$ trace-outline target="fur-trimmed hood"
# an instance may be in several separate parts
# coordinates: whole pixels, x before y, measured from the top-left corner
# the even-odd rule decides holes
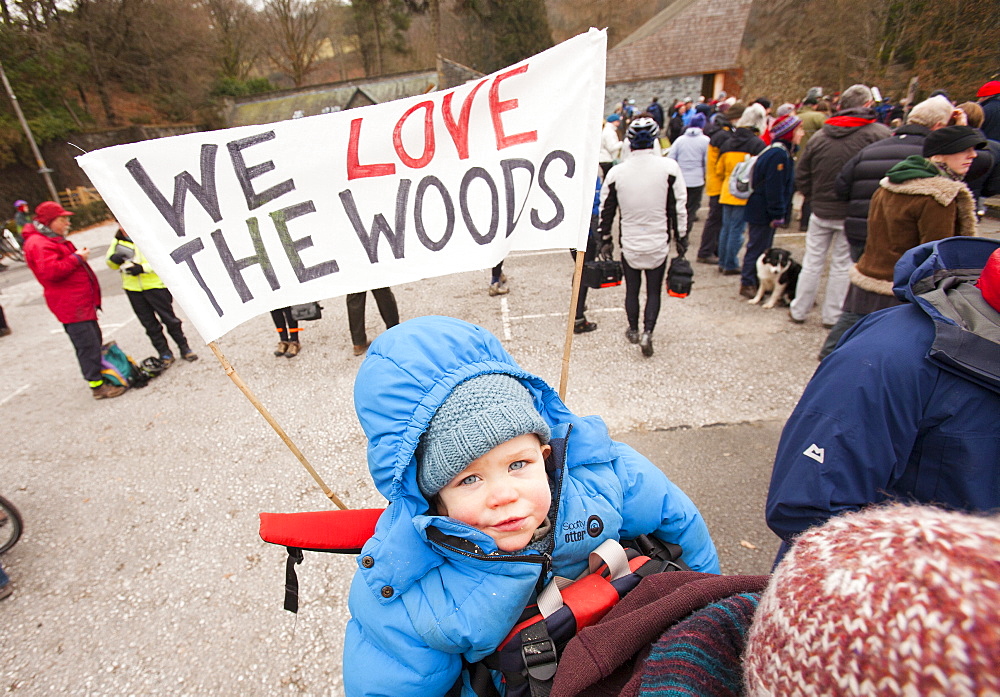
[[[971,193],[963,182],[949,179],[943,176],[916,178],[899,183],[892,183],[887,176],[880,180],[880,186],[894,192],[909,195],[930,196],[943,206],[948,206],[964,191],[968,197],[971,205]]]

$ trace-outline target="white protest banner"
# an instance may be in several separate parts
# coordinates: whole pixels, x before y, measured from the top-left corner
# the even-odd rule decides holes
[[[513,250],[584,247],[590,220],[604,97],[606,33],[593,29],[522,62],[456,88],[362,108],[281,122],[197,133],[107,148],[76,158],[126,231],[138,244],[207,343],[247,320],[275,308],[451,273],[492,267]]]

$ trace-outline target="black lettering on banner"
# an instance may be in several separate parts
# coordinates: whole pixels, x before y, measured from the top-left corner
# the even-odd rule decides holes
[[[125,167],[139,186],[180,238],[185,236],[184,212],[186,197],[188,190],[198,200],[214,222],[218,223],[222,219],[215,182],[215,160],[218,145],[204,144],[201,148],[200,159],[201,183],[197,182],[189,172],[185,171],[175,176],[174,181],[173,203],[168,202],[164,195],[158,190],[141,163],[135,158],[126,163]]]
[[[503,170],[506,196],[507,228],[505,237],[509,237],[513,232],[524,208],[534,180],[535,169],[533,163],[529,160],[521,158],[514,158],[501,161],[501,166]],[[514,209],[515,205],[515,188],[513,176],[513,169],[527,169],[529,173],[529,183],[520,207],[515,217]]]
[[[403,257],[404,253],[405,216],[409,189],[412,181],[404,178],[400,179],[397,194],[395,216],[396,226],[395,231],[390,227],[381,213],[376,214],[373,219],[371,232],[366,230],[360,218],[352,193],[349,189],[342,191],[339,195],[347,215],[372,264],[378,263],[378,243],[380,235],[385,237],[389,244],[395,260]]]
[[[195,254],[204,248],[204,244],[200,238],[195,238],[174,250],[170,255],[173,260],[177,263],[186,263],[199,286],[204,290],[208,298],[220,318],[224,313],[204,279],[193,258]]]
[[[252,183],[253,179],[275,169],[274,162],[269,160],[259,164],[247,167],[242,150],[275,138],[275,131],[269,131],[227,143],[234,170],[242,189],[249,209],[254,210],[278,197],[295,189],[293,179],[288,179],[260,193],[254,191]]]
[[[480,167],[472,167],[465,174],[462,181],[460,191],[460,206],[464,220],[470,234],[476,243],[482,245],[490,243],[496,235],[499,225],[499,208],[498,191],[495,183],[487,171]],[[489,186],[491,193],[491,216],[489,232],[485,235],[480,234],[472,218],[468,203],[468,192],[472,181],[477,178],[482,179]]]
[[[219,253],[220,258],[242,302],[246,303],[254,298],[242,275],[242,271],[250,266],[259,265],[272,290],[277,290],[280,285],[262,242],[257,218],[250,218],[246,221],[256,254],[238,260],[234,259],[233,255],[221,231],[217,230],[211,233],[211,237]]]
[[[555,214],[549,221],[543,222],[538,215],[537,209],[531,209],[531,222],[534,227],[540,230],[551,230],[563,221],[565,214],[565,210],[559,198],[547,183],[546,178],[547,168],[553,160],[560,159],[566,164],[566,178],[572,178],[575,173],[575,160],[571,154],[562,150],[554,150],[545,157],[539,169],[539,186],[542,190],[552,201],[555,208]]]
[[[444,184],[436,176],[426,176],[418,184],[415,194],[414,220],[417,237],[426,248],[432,251],[438,251],[444,247],[450,239],[454,231],[455,221],[455,213],[453,201]],[[438,190],[444,205],[447,219],[444,233],[438,241],[434,241],[427,235],[423,220],[423,204],[425,191],[432,186]]]
[[[283,247],[299,282],[306,282],[339,271],[339,264],[334,260],[325,261],[307,268],[302,261],[299,252],[314,245],[311,236],[307,235],[296,240],[292,239],[286,223],[298,217],[317,211],[312,200],[298,204],[275,211],[270,214]]]

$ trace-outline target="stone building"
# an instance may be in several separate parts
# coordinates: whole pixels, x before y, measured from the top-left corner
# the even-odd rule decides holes
[[[696,101],[700,95],[710,100],[723,90],[729,95],[739,95],[739,56],[753,0],[677,0],[608,51],[605,102],[605,114],[611,113],[623,99],[633,98],[637,108],[642,111],[656,95],[665,111],[673,102],[689,99]]]
[[[227,127],[267,123],[382,103],[459,85],[482,74],[452,61],[439,58],[436,70],[418,71],[283,90],[234,99],[228,106],[225,117]]]

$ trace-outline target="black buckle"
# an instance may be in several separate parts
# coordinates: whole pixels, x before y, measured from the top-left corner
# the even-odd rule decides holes
[[[521,649],[521,656],[529,677],[535,680],[544,681],[551,680],[556,673],[558,662],[556,646],[548,634],[543,621],[541,621],[521,631],[522,644]]]

